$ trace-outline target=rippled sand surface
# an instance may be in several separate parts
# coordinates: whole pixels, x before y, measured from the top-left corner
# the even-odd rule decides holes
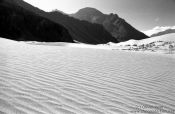
[[[97,49],[89,49],[77,48],[62,46],[33,45],[2,39],[0,39],[0,114],[118,114],[151,113],[153,114],[158,113],[175,114],[175,58],[167,55],[159,55],[147,53],[143,53],[127,52],[107,50]]]

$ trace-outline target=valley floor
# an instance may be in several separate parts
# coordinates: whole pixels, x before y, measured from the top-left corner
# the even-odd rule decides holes
[[[4,39],[0,39],[0,114],[116,114],[155,113],[175,114],[175,59],[173,56],[164,54],[152,54],[148,53],[117,51],[100,49],[76,48],[69,46],[65,46],[33,45]]]

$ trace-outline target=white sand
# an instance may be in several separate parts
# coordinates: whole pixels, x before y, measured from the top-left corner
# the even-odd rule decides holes
[[[64,46],[29,45],[29,44],[2,39],[0,39],[0,59],[1,57],[0,66],[0,114],[128,114],[133,114],[134,112],[143,113],[157,112],[169,114],[175,113],[175,59],[170,56],[145,53],[140,53],[106,50],[96,49],[76,48]]]

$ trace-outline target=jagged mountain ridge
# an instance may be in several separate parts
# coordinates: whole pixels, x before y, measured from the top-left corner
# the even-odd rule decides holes
[[[100,24],[104,26],[106,30],[112,34],[117,40],[122,41],[126,41],[131,39],[135,39],[138,40],[148,38],[145,34],[137,30],[129,24],[123,19],[121,18],[116,14],[110,13],[112,14],[106,15],[108,14],[103,14],[103,13],[94,8],[87,7],[87,8],[80,9],[77,13],[69,15],[71,16],[78,19],[88,21],[88,22]]]

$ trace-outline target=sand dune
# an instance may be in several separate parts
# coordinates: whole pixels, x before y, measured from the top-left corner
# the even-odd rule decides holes
[[[0,59],[1,57],[0,66],[0,114],[122,114],[145,113],[158,113],[175,114],[175,59],[170,56],[145,53],[126,52],[118,51],[96,49],[76,48],[65,46],[32,45],[21,42],[17,42],[4,39],[0,39]]]

